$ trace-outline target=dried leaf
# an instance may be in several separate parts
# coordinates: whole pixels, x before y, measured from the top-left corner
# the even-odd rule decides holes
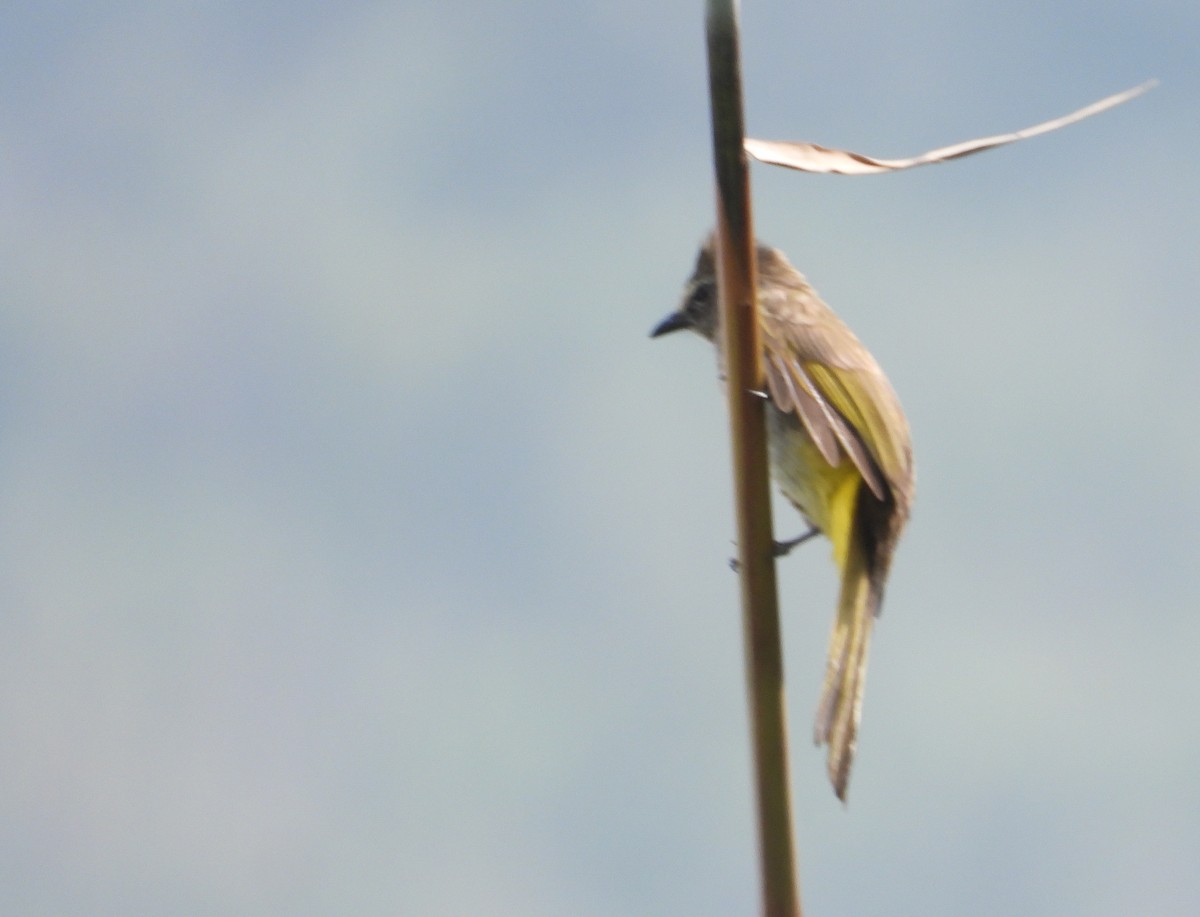
[[[766,141],[747,138],[744,142],[746,152],[759,161],[807,172],[862,175],[901,170],[923,165],[948,161],[1055,130],[1116,106],[1145,92],[1157,85],[1157,80],[1151,80],[1141,85],[1098,101],[1065,116],[1011,133],[967,141],[934,150],[912,158],[895,160],[878,159],[849,151],[831,149],[810,142]]]

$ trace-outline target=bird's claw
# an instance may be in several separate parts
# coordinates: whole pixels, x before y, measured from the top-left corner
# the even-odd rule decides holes
[[[773,542],[773,557],[780,558],[788,555],[792,550],[820,533],[815,526],[810,525],[807,531],[790,540]],[[729,562],[730,567],[735,573],[740,572],[740,562],[735,558],[731,558]]]

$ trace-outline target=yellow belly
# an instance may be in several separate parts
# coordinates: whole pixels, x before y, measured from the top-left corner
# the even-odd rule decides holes
[[[844,452],[838,465],[829,465],[793,413],[784,414],[768,403],[767,410],[768,446],[772,475],[783,493],[809,521],[833,542],[835,560],[840,567],[844,566],[858,489],[863,477]]]

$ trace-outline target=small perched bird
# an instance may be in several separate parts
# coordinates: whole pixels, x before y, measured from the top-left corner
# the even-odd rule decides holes
[[[841,576],[840,594],[829,646],[826,673],[815,722],[814,741],[828,746],[827,770],[837,796],[844,801],[857,738],[871,630],[879,609],[893,554],[909,513],[914,494],[914,471],[909,429],[897,397],[874,358],[779,250],[760,244],[757,248],[758,316],[767,393],[766,417],[771,474],[785,495],[815,530],[829,537]],[[693,330],[720,348],[718,294],[713,236],[701,250],[678,307],[651,332],[654,338],[681,329]],[[776,547],[781,555],[807,535]]]

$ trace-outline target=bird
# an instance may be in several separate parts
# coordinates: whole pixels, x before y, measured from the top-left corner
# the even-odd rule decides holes
[[[841,582],[814,727],[814,743],[827,746],[827,771],[835,793],[844,803],[858,738],[870,641],[896,547],[910,514],[915,492],[915,474],[909,426],[896,393],[873,356],[778,248],[756,244],[758,322],[765,387],[769,465],[776,485],[810,525],[809,531],[790,542],[776,542],[777,556],[819,532],[829,539]],[[711,234],[702,245],[678,307],[650,332],[656,338],[680,330],[691,330],[714,344],[722,367],[715,236]]]

